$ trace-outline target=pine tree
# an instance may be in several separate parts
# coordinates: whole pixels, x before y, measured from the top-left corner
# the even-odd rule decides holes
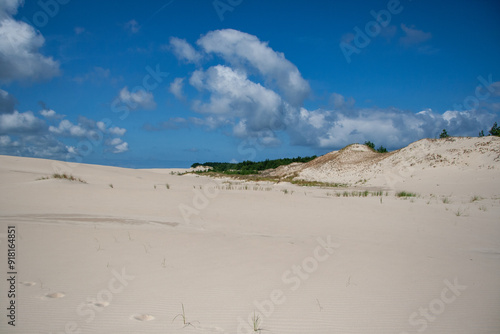
[[[494,136],[500,136],[500,126],[499,128],[496,121],[493,126],[489,131],[490,134]]]
[[[439,138],[446,138],[450,137],[447,132],[446,129],[443,129],[442,133],[441,133]]]

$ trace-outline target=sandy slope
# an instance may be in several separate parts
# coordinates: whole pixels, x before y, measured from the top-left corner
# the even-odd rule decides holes
[[[306,164],[295,164],[291,167],[283,167],[272,173],[283,177],[294,176],[299,179],[355,185],[374,186],[390,190],[410,190],[408,188],[422,192],[444,194],[459,190],[462,193],[482,187],[482,191],[492,195],[495,188],[489,186],[492,180],[498,180],[500,164],[500,137],[492,137],[472,138],[468,137],[452,137],[445,139],[424,139],[411,144],[403,149],[384,154],[374,152],[364,145],[354,144],[316,159]]]
[[[0,323],[0,333],[251,333],[248,320],[256,310],[263,320],[261,326],[271,333],[418,333],[499,333],[500,329],[500,189],[497,140],[480,146],[484,151],[462,152],[470,148],[470,141],[459,139],[455,141],[420,141],[366,168],[371,171],[339,179],[332,172],[331,181],[340,182],[366,175],[367,181],[352,188],[325,189],[266,183],[254,184],[186,175],[171,175],[172,170],[136,170],[80,164],[75,167],[47,160],[0,156],[0,228],[1,308],[7,312],[6,249],[7,225],[15,225],[17,230],[18,258],[16,328],[10,327],[4,314]],[[38,178],[52,174],[55,169],[84,179],[87,183]],[[343,192],[388,189],[388,196],[342,197]],[[404,162],[414,169],[391,181],[386,178]],[[392,190],[416,191],[420,196],[412,199],[398,199]],[[180,316],[182,302],[185,307],[187,321],[193,324],[184,328]],[[476,139],[472,147],[491,139]]]

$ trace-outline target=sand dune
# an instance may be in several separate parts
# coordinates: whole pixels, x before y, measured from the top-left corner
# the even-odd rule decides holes
[[[177,175],[178,170],[138,170],[82,164],[74,165],[40,159],[0,156],[0,236],[2,279],[0,285],[3,311],[0,333],[251,333],[253,312],[260,316],[259,327],[271,333],[500,333],[500,157],[498,137],[441,140],[422,140],[398,151],[383,155],[368,150],[362,145],[354,145],[306,164],[280,168],[281,175],[295,175],[299,178],[349,184],[348,188],[316,188],[269,182],[253,183],[227,179],[214,179],[193,175]],[[7,302],[7,227],[16,226],[16,328],[7,324]],[[70,174],[86,182],[48,178],[53,172]],[[395,197],[395,191],[416,192],[416,197]],[[367,197],[353,196],[368,190]]]
[[[374,186],[389,190],[405,190],[402,188],[417,190],[424,192],[444,194],[455,191],[459,188],[460,192],[469,194],[475,191],[479,191],[494,194],[494,187],[489,186],[491,182],[498,182],[500,163],[500,137],[489,137],[476,138],[464,137],[452,137],[445,139],[423,139],[397,151],[384,154],[376,153],[365,145],[353,144],[339,151],[332,152],[305,164],[297,163],[292,166],[285,166],[273,171],[270,175],[286,177],[293,176],[298,179],[354,185]]]

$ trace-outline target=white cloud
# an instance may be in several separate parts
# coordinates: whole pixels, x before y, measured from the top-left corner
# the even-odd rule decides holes
[[[303,102],[310,92],[309,84],[301,75],[296,66],[286,59],[282,53],[275,51],[255,36],[230,29],[209,32],[198,40],[197,44],[205,53],[220,56],[225,63],[195,70],[188,79],[189,84],[198,90],[197,98],[191,101],[191,108],[202,116],[185,119],[171,119],[157,126],[145,125],[146,130],[176,129],[193,125],[206,127],[210,130],[223,129],[224,133],[240,138],[257,140],[259,145],[279,145],[280,134],[288,134],[291,144],[321,148],[336,149],[355,142],[371,141],[389,148],[396,148],[425,137],[435,138],[445,127],[451,135],[477,135],[478,131],[490,127],[496,117],[491,111],[495,104],[490,101],[478,111],[450,111],[440,114],[429,109],[416,113],[395,108],[359,108],[352,97],[347,98],[337,93],[330,94],[328,108],[312,110],[304,109]],[[401,42],[405,45],[418,45],[432,38],[431,34],[403,26],[406,33]],[[177,54],[182,59],[190,59],[199,54],[184,40],[172,39],[180,45]],[[171,84],[170,92],[182,96],[184,79],[177,79]],[[496,94],[496,84],[491,83],[487,88],[492,95]],[[390,38],[394,35],[395,26],[383,37]]]
[[[129,150],[127,142],[123,142],[115,146],[113,152],[117,154],[125,152]]]
[[[275,92],[249,80],[245,73],[236,71],[226,66],[218,65],[208,69],[206,72],[200,70],[193,73],[191,82],[199,89],[210,93],[210,97],[208,102],[197,101],[193,104],[193,108],[198,112],[215,116],[212,120],[218,123],[218,117],[223,117],[226,119],[240,119],[241,121],[234,130],[234,134],[241,137],[249,135],[257,135],[257,132],[272,128],[276,126],[275,122],[280,119],[285,105],[280,96]]]
[[[405,32],[405,36],[400,38],[400,43],[404,46],[411,46],[415,45],[420,44],[432,38],[432,34],[431,33],[427,33],[421,30],[416,29],[413,27],[407,27],[405,24],[401,24],[401,29]]]
[[[111,145],[115,146],[120,144],[123,143],[123,140],[119,138],[114,138],[109,140],[108,139],[108,144]]]
[[[128,143],[124,142],[120,137],[126,133],[126,128],[112,127],[102,121],[97,122],[91,119],[80,116],[77,124],[65,119],[61,120],[57,125],[48,126],[44,120],[35,116],[31,110],[23,113],[15,112],[0,114],[0,154],[38,157],[56,159],[72,159],[76,157],[82,158],[87,155],[80,152],[80,143],[91,144],[91,151],[98,151],[101,146],[104,150],[114,153],[121,153],[128,150]],[[40,111],[41,117],[53,120],[66,116],[57,114],[54,110],[45,108]],[[73,142],[79,144],[69,144]]]
[[[125,104],[132,110],[141,110],[139,109],[147,110],[151,110],[156,108],[156,102],[154,101],[154,97],[152,93],[147,91],[143,89],[139,89],[133,92],[129,92],[128,87],[124,87],[120,92],[118,97],[119,101]]]
[[[224,29],[210,32],[198,40],[197,44],[201,46],[207,53],[215,53],[221,56],[227,61],[238,67],[248,67],[252,70],[256,70],[263,76],[265,80],[273,82],[284,96],[287,102],[295,106],[300,106],[311,90],[307,81],[303,79],[296,66],[286,59],[283,53],[275,51],[267,45],[269,43],[261,42],[256,36],[231,29]]]
[[[287,123],[287,130],[293,144],[304,145],[326,148],[339,148],[355,142],[362,143],[368,140],[392,148],[401,147],[422,138],[437,138],[444,127],[450,135],[461,135],[476,136],[480,129],[485,129],[493,123],[496,115],[481,111],[459,111],[451,110],[441,114],[428,109],[415,113],[394,108],[383,109],[379,108],[356,108],[352,106],[344,106],[344,108],[329,110],[320,109],[309,111],[302,108],[298,116]]]
[[[113,128],[109,128],[108,131],[109,134],[118,136],[122,136],[126,133],[126,129],[117,127],[111,127]]]
[[[40,113],[43,116],[47,118],[52,118],[56,116],[56,112],[54,110],[50,109],[51,110],[43,109],[45,110],[41,110]]]
[[[170,47],[178,59],[191,63],[197,64],[202,59],[202,55],[195,50],[186,40],[174,37],[170,37]]]
[[[180,100],[184,100],[185,99],[185,95],[184,97],[183,92],[184,78],[176,78],[170,85],[169,90],[174,96]]]
[[[65,115],[61,115],[55,112],[54,110],[50,109],[43,109],[39,111],[39,114],[43,116],[45,118],[51,120],[61,119],[65,117]]]
[[[31,110],[24,113],[19,113],[17,110],[12,113],[8,114],[0,114],[0,133],[34,133],[40,131],[44,125],[43,121],[35,117]]]
[[[11,17],[17,12],[17,7],[24,2],[8,0],[1,3],[0,8],[0,81],[9,82],[14,80],[25,81],[36,81],[49,79],[60,74],[59,63],[51,57],[47,57],[39,53],[39,49],[43,47],[45,41],[44,37],[31,26],[21,21],[17,21]]]
[[[50,126],[49,127],[49,131],[55,134],[64,136],[77,137],[83,137],[89,135],[89,130],[85,129],[83,126],[74,124],[68,120],[63,120],[59,123],[58,127]]]

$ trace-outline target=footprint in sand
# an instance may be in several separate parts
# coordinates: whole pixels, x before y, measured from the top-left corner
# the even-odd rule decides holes
[[[140,314],[138,315],[133,315],[132,318],[139,321],[150,321],[155,319],[155,317],[151,315],[145,314]]]
[[[20,284],[25,286],[30,287],[36,285],[36,283],[34,282],[19,282]]]
[[[56,292],[54,293],[50,293],[45,295],[45,297],[53,299],[61,298],[65,296],[65,294],[61,292]]]
[[[93,303],[91,302],[88,304],[94,305],[94,306],[103,308],[108,306],[111,304],[108,302],[104,301],[102,302],[97,302]]]

